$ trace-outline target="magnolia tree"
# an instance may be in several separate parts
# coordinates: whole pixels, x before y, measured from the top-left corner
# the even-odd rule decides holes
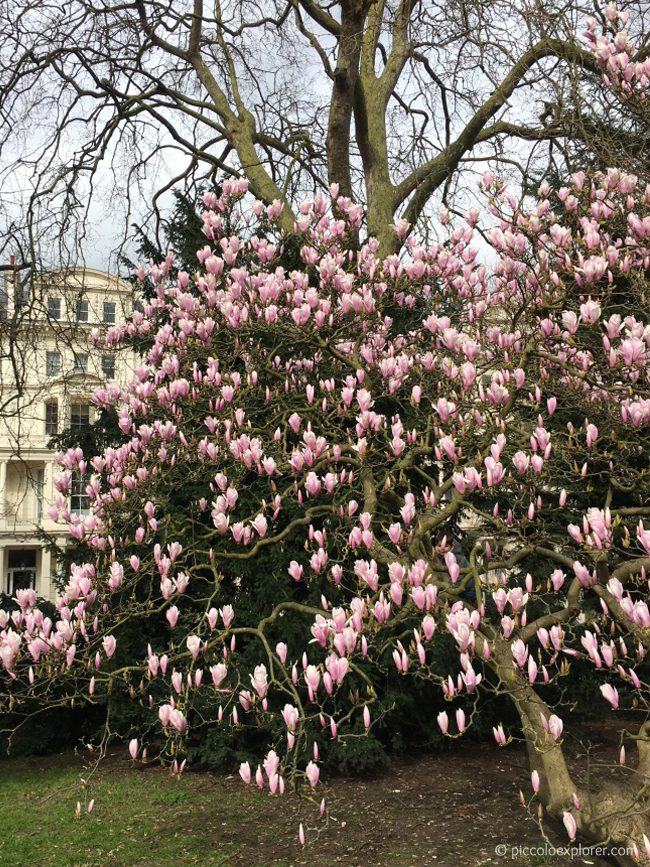
[[[255,233],[256,220],[280,222],[281,205],[245,207],[246,182],[224,183],[223,196],[206,195],[203,227],[209,243],[198,253],[199,271],[169,279],[174,257],[139,273],[155,283],[155,295],[130,322],[109,332],[109,344],[138,344],[145,354],[132,383],[98,390],[95,401],[118,414],[123,442],[94,457],[74,448],[61,455],[54,515],[66,521],[85,558],[73,567],[53,621],[39,611],[32,591],[19,591],[14,613],[0,612],[3,701],[13,709],[31,698],[46,703],[58,682],[57,701],[95,701],[124,684],[151,713],[151,725],[129,745],[134,760],[155,749],[180,772],[188,735],[204,724],[264,727],[274,741],[258,767],[240,766],[243,780],[282,794],[288,781],[318,790],[320,744],[372,729],[383,712],[380,684],[389,665],[404,678],[437,682],[450,707],[430,723],[454,739],[471,727],[481,695],[490,691],[510,698],[519,724],[494,727],[498,744],[524,738],[531,766],[530,790],[522,796],[533,810],[563,822],[570,840],[578,835],[649,851],[650,693],[643,662],[650,640],[647,570],[650,566],[650,325],[647,321],[650,256],[650,188],[616,168],[593,178],[579,172],[561,190],[542,185],[537,202],[527,208],[487,172],[482,184],[491,226],[480,228],[478,211],[448,229],[445,241],[428,247],[409,236],[403,254],[379,258],[376,241],[354,245],[363,211],[333,188],[334,214],[323,196],[301,204],[294,231],[303,266],[292,272],[281,266],[282,242]],[[570,676],[577,660],[592,666],[599,683],[592,700],[625,715],[620,737],[635,754],[616,773],[588,781],[567,764],[564,745],[571,719],[557,682]],[[88,476],[89,516],[70,513],[68,497],[73,474]],[[121,647],[121,631],[134,622],[143,638],[142,658],[134,663]],[[451,635],[457,652],[444,674],[432,662],[438,637]],[[627,98],[642,101],[648,77],[643,63],[632,64]],[[629,49],[590,32],[601,65]],[[266,579],[249,566],[273,562],[275,583],[272,599],[262,593]],[[411,227],[398,220],[393,231],[404,239]],[[163,625],[147,647],[148,624]]]

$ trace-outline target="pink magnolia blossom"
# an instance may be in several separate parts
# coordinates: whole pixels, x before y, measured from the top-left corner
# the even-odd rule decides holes
[[[234,617],[234,611],[232,605],[225,605],[223,608],[219,609],[222,619],[225,628],[228,629],[233,621]]]
[[[249,762],[244,762],[240,764],[239,772],[240,776],[245,784],[250,784],[251,780],[251,770]]]
[[[256,666],[254,672],[250,677],[251,682],[258,695],[262,699],[265,697],[268,690],[268,680],[266,667],[262,664]]]
[[[199,637],[195,635],[189,635],[186,640],[186,645],[191,654],[193,659],[196,660],[200,652],[201,648],[201,641]]]
[[[619,705],[619,697],[617,689],[610,684],[609,683],[600,685],[600,690],[603,696],[611,705],[613,709],[617,709]]]
[[[310,785],[313,789],[317,784],[319,779],[320,771],[317,765],[312,761],[310,761],[307,766],[305,772]]]
[[[496,743],[500,746],[505,746],[507,741],[501,722],[497,727],[493,727],[493,733]]]
[[[564,811],[563,816],[563,823],[564,825],[570,840],[572,841],[575,839],[577,832],[577,826],[576,821],[573,815],[569,811]]]
[[[561,738],[563,730],[563,723],[561,719],[552,713],[548,719],[548,732],[552,740],[556,741]]]

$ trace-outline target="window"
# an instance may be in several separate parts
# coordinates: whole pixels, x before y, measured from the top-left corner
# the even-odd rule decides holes
[[[102,358],[101,363],[103,375],[108,378],[113,378],[115,374],[115,359],[113,355],[103,355]]]
[[[87,299],[78,299],[76,307],[76,316],[77,322],[89,322],[89,305]]]
[[[29,281],[27,280],[23,283],[21,276],[16,269],[13,276],[14,286],[14,298],[16,307],[20,307],[29,303],[30,287]]]
[[[114,324],[116,320],[116,306],[115,302],[103,301],[103,322],[107,324]]]
[[[59,320],[61,317],[61,312],[62,308],[61,299],[53,296],[47,298],[47,310],[49,319]]]
[[[35,493],[35,523],[39,525],[42,519],[43,511],[44,481],[45,474],[43,469],[36,470],[34,491]]]
[[[8,571],[7,590],[10,595],[15,595],[18,590],[25,589],[35,589],[36,579],[36,551],[33,549],[8,550]]]
[[[86,429],[90,423],[90,406],[86,403],[75,403],[71,405],[70,414],[70,426],[73,431],[80,431]]]
[[[46,435],[51,436],[58,434],[58,401],[48,401],[45,405],[45,431]]]
[[[46,351],[46,376],[56,376],[60,374],[61,370],[61,354],[57,351]]]
[[[74,352],[74,372],[81,372],[86,373],[88,366],[88,353],[80,353]]]
[[[90,500],[86,492],[86,487],[89,482],[89,476],[86,474],[82,475],[76,471],[72,473],[71,481],[70,512],[76,514],[87,514],[90,509]]]

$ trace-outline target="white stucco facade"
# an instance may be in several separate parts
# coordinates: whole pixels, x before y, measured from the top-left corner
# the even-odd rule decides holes
[[[53,522],[48,513],[53,498],[54,450],[47,446],[52,436],[72,426],[80,428],[94,420],[93,391],[109,381],[123,382],[130,377],[135,362],[132,354],[92,346],[88,338],[94,328],[104,333],[132,314],[133,286],[103,271],[88,268],[46,273],[24,286],[11,271],[7,272],[0,298],[0,592],[14,594],[19,587],[33,586],[39,596],[52,599],[55,594],[53,579],[57,564],[37,534],[39,527],[56,538],[58,544],[64,547],[69,537],[65,526]],[[74,489],[71,511],[84,511],[85,481],[81,479]]]

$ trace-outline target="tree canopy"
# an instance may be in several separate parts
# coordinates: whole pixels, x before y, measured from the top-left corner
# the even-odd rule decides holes
[[[609,165],[621,139],[640,155],[647,137],[630,105],[618,116],[599,75],[598,62],[583,35],[589,9],[576,0],[569,3],[391,0],[269,0],[226,0],[215,3],[144,0],[122,3],[69,0],[63,3],[3,2],[0,12],[5,38],[0,54],[0,137],[4,165],[2,205],[6,213],[5,246],[24,263],[53,254],[55,238],[66,240],[54,255],[76,257],[75,231],[83,237],[94,198],[109,188],[114,215],[123,207],[127,222],[143,191],[156,205],[165,190],[218,177],[247,177],[252,193],[264,203],[282,202],[281,226],[291,232],[300,199],[337,183],[340,194],[365,205],[368,231],[388,254],[399,242],[389,228],[396,216],[416,225],[435,197],[449,202],[452,193],[474,189],[463,169],[482,170],[484,161],[520,182],[549,162],[570,165],[576,142],[590,153],[609,143]],[[647,58],[646,4],[640,3],[634,22],[638,60]],[[595,9],[600,25],[610,27],[608,7]]]
[[[311,787],[320,775],[305,738],[316,727],[335,739],[357,720],[368,730],[382,714],[381,682],[386,669],[438,683],[454,711],[437,716],[441,731],[460,735],[472,722],[478,694],[492,689],[511,698],[529,748],[534,790],[548,812],[594,838],[641,841],[648,731],[643,661],[648,643],[647,570],[650,566],[648,431],[650,427],[650,328],[646,322],[650,188],[614,169],[605,177],[576,174],[570,187],[555,192],[563,207],[560,221],[546,185],[532,210],[523,209],[488,172],[483,187],[499,224],[489,237],[498,260],[489,271],[472,248],[474,214],[433,247],[410,242],[408,259],[380,259],[374,239],[354,250],[347,245],[361,218],[355,206],[339,196],[333,216],[322,196],[303,209],[300,225],[304,269],[288,272],[276,263],[281,247],[256,236],[236,210],[246,182],[224,185],[224,197],[207,194],[201,271],[168,280],[172,257],[148,270],[157,292],[131,322],[108,333],[109,343],[143,338],[151,347],[131,384],[97,391],[97,404],[116,411],[125,441],[92,458],[76,448],[62,454],[55,510],[85,547],[86,560],[73,566],[54,621],[40,614],[32,591],[18,592],[19,612],[1,615],[0,650],[11,708],[29,696],[46,700],[54,682],[62,682],[72,699],[92,701],[124,682],[154,712],[168,741],[161,753],[180,763],[187,735],[205,724],[264,725],[274,742],[257,782],[281,791],[286,776],[303,767]],[[562,733],[569,724],[557,686],[579,657],[600,671],[602,700],[636,715],[639,764],[624,788],[594,792],[573,778],[562,751]],[[71,514],[68,496],[72,473],[93,473],[87,489],[94,505],[90,517]],[[440,631],[453,637],[457,653],[445,678],[432,669],[430,652]],[[142,661],[122,659],[121,630],[137,623]],[[165,628],[150,639],[147,624],[164,616]],[[221,234],[225,214],[241,235]],[[498,725],[494,736],[504,745],[511,734]]]

